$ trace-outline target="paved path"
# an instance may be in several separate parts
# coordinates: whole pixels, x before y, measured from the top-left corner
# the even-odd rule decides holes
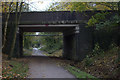
[[[42,54],[44,52],[37,49],[38,48],[33,48],[33,51],[32,56],[46,56]]]
[[[44,54],[39,53],[39,55],[41,55],[41,57],[39,56],[33,56],[28,59],[30,59],[29,68],[30,68],[29,70],[30,76],[29,74],[28,78],[75,78],[75,77],[62,67],[57,65],[55,61],[55,60],[52,59],[48,57],[43,55]]]

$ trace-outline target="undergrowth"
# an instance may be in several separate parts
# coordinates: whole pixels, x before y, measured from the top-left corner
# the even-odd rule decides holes
[[[66,66],[71,66],[76,68],[80,70],[81,71],[86,72],[86,73],[91,75],[97,78],[112,78],[117,79],[119,78],[120,80],[119,73],[120,69],[119,64],[120,66],[120,61],[118,57],[118,52],[120,55],[120,47],[116,46],[117,45],[112,44],[107,51],[99,50],[100,48],[98,46],[100,45],[96,45],[98,47],[96,48],[94,49],[93,53],[90,54],[85,57],[87,58],[85,58],[80,62],[73,61],[69,60],[59,60],[58,63],[59,65]],[[78,76],[81,74],[73,71],[75,71],[76,70],[73,70],[69,72],[73,72],[72,73],[75,74]],[[69,69],[71,67],[68,67],[68,71]]]
[[[3,53],[2,67],[2,78],[4,79],[17,78],[26,78],[28,74],[27,75],[28,69],[28,64],[27,63],[29,62],[24,59],[20,59],[12,58],[11,60],[7,60],[7,55],[4,55]]]

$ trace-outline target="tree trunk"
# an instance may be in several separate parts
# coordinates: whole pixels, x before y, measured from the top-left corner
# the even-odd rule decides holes
[[[19,51],[19,44],[18,39],[19,41],[19,36],[17,32],[16,34],[16,39],[14,49],[13,56],[11,57],[17,57],[15,58],[21,57]],[[23,1],[22,3],[21,1],[19,12],[18,16],[19,14],[18,19],[18,25],[19,23],[21,14],[22,8]]]
[[[18,23],[19,23],[21,15],[22,7],[22,6],[24,2],[21,2],[20,7],[19,14]]]
[[[13,36],[12,39],[11,47],[10,52],[8,58],[9,59],[11,59],[12,56],[15,48],[15,45],[17,33],[18,26],[21,13],[22,7],[23,2],[22,1],[20,5],[19,16],[18,15],[18,2],[16,2],[16,8],[15,19],[14,23],[13,27],[14,25],[13,35],[10,36]]]
[[[15,44],[16,38],[16,34],[18,22],[18,2],[16,2],[16,7],[15,20],[13,24],[16,24],[14,26],[13,35],[10,36],[13,36],[12,39],[10,52],[8,56],[8,59],[11,59],[13,52]]]
[[[6,19],[4,29],[4,34],[2,35],[4,35],[3,39],[3,43],[2,48],[5,46],[6,38],[7,31],[8,23],[9,18],[11,10],[11,6],[13,2],[11,2],[9,6],[9,10],[8,15],[6,10]]]

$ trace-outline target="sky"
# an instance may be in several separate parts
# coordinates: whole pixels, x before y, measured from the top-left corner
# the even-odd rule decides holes
[[[40,34],[38,33],[40,32],[36,32],[36,35]]]
[[[41,0],[28,0],[24,1],[26,2],[31,5],[29,6],[32,11],[46,11],[55,0],[43,0],[45,1]]]

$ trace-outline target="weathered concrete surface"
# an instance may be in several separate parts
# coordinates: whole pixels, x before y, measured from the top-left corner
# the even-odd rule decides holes
[[[63,39],[64,43],[63,56],[65,58],[75,60],[76,54],[76,43],[75,34],[65,36],[65,33]],[[77,60],[77,59],[76,58],[76,60]]]
[[[29,70],[30,76],[29,74],[28,78],[75,78],[75,77],[62,67],[61,66],[57,66],[56,62],[52,59],[48,57],[44,56],[40,57],[41,56],[34,56],[30,58],[29,57],[30,60],[29,67],[30,69]]]

